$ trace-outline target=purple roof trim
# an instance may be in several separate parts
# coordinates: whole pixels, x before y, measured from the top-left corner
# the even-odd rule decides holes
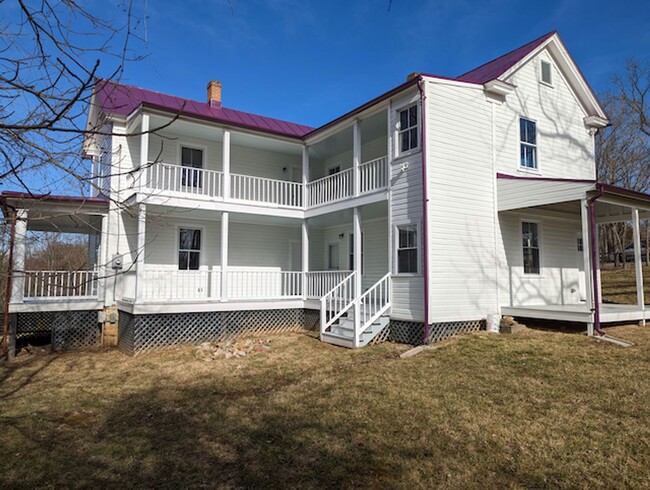
[[[579,179],[571,179],[540,177],[519,176],[515,176],[507,174],[497,173],[497,179],[512,180],[540,181],[553,182],[581,183],[590,184],[596,184],[597,180]]]
[[[604,192],[616,193],[633,198],[639,199],[650,202],[650,194],[638,191],[636,191],[617,186],[601,183],[595,185]]]
[[[207,103],[203,103],[175,96],[160,93],[145,89],[104,80],[99,80],[95,86],[96,104],[104,111],[111,114],[127,116],[142,105],[167,111],[218,122],[294,138],[301,138],[306,134],[310,132],[315,128],[307,126],[258,115],[221,107],[211,106]]]
[[[66,196],[61,195],[41,194],[31,194],[26,192],[10,191],[3,191],[1,195],[2,199],[12,198],[14,199],[35,200],[39,201],[56,202],[82,203],[97,204],[108,204],[108,199],[101,197]]]
[[[515,65],[551,37],[558,32],[554,29],[553,31],[529,43],[499,57],[457,77],[456,80],[473,83],[484,84],[491,80],[496,79]]]

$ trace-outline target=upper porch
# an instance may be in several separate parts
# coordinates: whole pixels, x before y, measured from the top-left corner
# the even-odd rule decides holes
[[[132,169],[124,176],[121,200],[134,204],[142,203],[193,209],[199,205],[207,209],[275,215],[298,218],[309,217],[342,209],[386,200],[390,183],[388,123],[388,110],[382,110],[364,118],[351,121],[349,125],[308,144],[302,141],[252,133],[179,118],[175,120],[156,112],[139,114],[127,127],[127,134],[140,134],[132,137],[126,136],[128,155],[122,161]],[[110,179],[111,169],[106,168],[94,173]],[[96,186],[106,190],[106,182]]]

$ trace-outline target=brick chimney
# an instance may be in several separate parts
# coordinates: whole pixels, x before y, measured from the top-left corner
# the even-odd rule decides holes
[[[221,107],[222,99],[222,93],[221,95],[222,86],[220,81],[212,80],[207,84],[207,94],[208,104],[212,107]]]

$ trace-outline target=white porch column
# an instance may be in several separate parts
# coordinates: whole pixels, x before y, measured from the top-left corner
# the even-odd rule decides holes
[[[143,114],[141,122],[140,149],[140,162],[138,176],[138,182],[137,186],[140,191],[148,185],[148,181],[147,177],[149,173],[148,169],[149,141],[149,124],[150,122],[148,114]]]
[[[229,237],[228,239],[229,229],[229,212],[222,212],[221,215],[221,301],[227,301],[228,295],[227,287],[228,257]]]
[[[638,209],[632,209],[633,233],[634,252],[635,262],[636,287],[637,291],[637,303],[641,311],[645,312],[644,283],[643,278],[641,246],[640,230],[639,213]],[[644,313],[644,318],[640,322],[641,326],[645,326],[646,322]]]
[[[302,277],[303,290],[302,293],[303,299],[307,299],[308,293],[308,279],[307,274],[309,271],[309,241],[308,220],[304,219],[302,222]]]
[[[135,302],[137,303],[143,299],[143,294],[145,289],[144,268],[146,229],[146,204],[139,204],[138,211],[137,234],[137,240],[136,261],[135,266],[136,270],[135,293]]]
[[[354,121],[353,130],[353,195],[356,197],[360,195],[360,173],[359,168],[361,157],[361,124],[358,119]]]
[[[358,346],[358,338],[360,331],[360,304],[358,300],[362,293],[362,256],[361,217],[361,212],[359,207],[354,207],[353,212],[353,231],[354,241],[353,245],[354,249],[354,269],[356,273],[354,285],[355,289],[355,294],[354,294],[356,303],[355,307],[354,324],[354,343],[355,347]]]
[[[584,198],[581,202],[581,220],[583,251],[583,262],[585,289],[585,302],[592,312],[595,307],[593,297],[592,270],[590,238],[588,207],[588,200]],[[588,335],[592,337],[594,327],[593,323],[588,323]]]
[[[302,206],[306,209],[308,205],[308,194],[309,172],[309,150],[308,146],[303,146],[302,153],[302,173],[303,195],[303,201]]]
[[[231,194],[230,189],[231,180],[230,177],[230,138],[231,134],[229,130],[224,130],[223,134],[222,155],[223,188],[223,196],[224,200],[228,200]],[[226,224],[228,218],[226,216]]]
[[[107,291],[108,273],[108,215],[103,215],[101,219],[100,241],[98,259],[99,286],[98,291],[98,299],[103,301],[105,307],[111,305],[108,301]]]
[[[28,214],[26,209],[17,209],[15,215],[14,244],[12,274],[12,289],[10,303],[22,303],[24,293],[26,245],[25,242],[27,230],[27,218]]]

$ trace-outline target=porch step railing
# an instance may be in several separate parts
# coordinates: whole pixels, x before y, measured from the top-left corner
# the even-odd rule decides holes
[[[359,321],[355,324],[359,326],[355,330],[355,339],[359,339],[361,333],[365,331],[376,321],[390,308],[391,304],[390,291],[391,293],[391,274],[389,273],[384,276],[365,292],[360,297],[357,301],[359,314]]]
[[[24,290],[23,297],[26,299],[67,299],[71,298],[82,299],[93,299],[98,297],[99,288],[98,284],[98,271],[25,271],[24,276]]]
[[[223,172],[199,168],[188,167],[163,163],[150,163],[145,170],[145,179],[143,184],[145,188],[157,191],[165,191],[186,194],[186,195],[216,198],[221,198],[223,195]]]
[[[231,185],[230,187],[232,199],[256,202],[286,207],[303,208],[303,200],[302,183],[251,176],[247,175],[231,174]]]
[[[325,333],[327,329],[346,313],[354,304],[354,295],[356,270],[346,276],[342,281],[324,295],[320,301],[321,333]]]

